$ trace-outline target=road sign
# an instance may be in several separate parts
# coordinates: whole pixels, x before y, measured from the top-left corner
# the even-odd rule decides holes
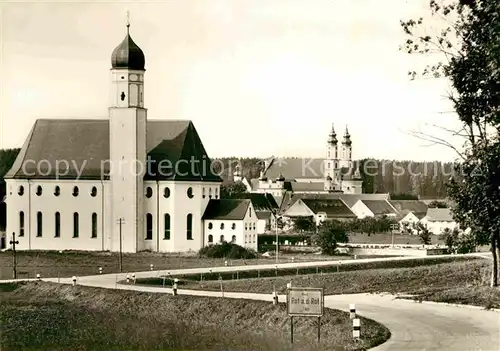
[[[288,290],[287,301],[288,316],[300,316],[319,317],[323,316],[324,302],[323,288],[310,288],[292,287]]]

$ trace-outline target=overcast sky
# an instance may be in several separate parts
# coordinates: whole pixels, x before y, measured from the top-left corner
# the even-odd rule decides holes
[[[353,158],[373,157],[390,159],[451,160],[456,155],[445,147],[431,146],[406,134],[413,129],[435,132],[427,123],[452,126],[456,118],[452,113],[446,95],[447,81],[431,79],[409,82],[407,71],[422,67],[425,60],[398,51],[405,38],[399,26],[400,19],[425,16],[427,0],[174,0],[170,1],[151,1],[133,4],[118,1],[96,2],[1,3],[0,120],[0,148],[21,147],[36,118],[106,118],[109,101],[111,53],[125,35],[126,11],[130,10],[131,36],[146,54],[145,100],[149,119],[192,119],[210,156],[289,156],[324,157],[326,140],[333,121],[341,136],[347,123],[353,140]]]

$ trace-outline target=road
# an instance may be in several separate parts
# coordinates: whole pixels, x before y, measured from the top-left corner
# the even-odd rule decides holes
[[[349,304],[355,303],[358,314],[376,320],[389,328],[392,334],[388,341],[373,350],[405,351],[412,350],[438,351],[445,350],[474,350],[491,351],[500,350],[500,312],[441,304],[430,304],[398,299],[390,295],[360,294],[351,295],[334,295],[325,297],[325,307],[348,311]],[[117,282],[126,279],[126,274],[105,274],[93,276],[79,277],[76,284],[81,285],[113,289],[119,289],[158,293],[172,293],[172,289],[160,287],[148,287],[131,284],[118,284]],[[272,294],[234,293],[224,292],[224,298],[250,299],[272,301]],[[273,269],[275,265],[263,265],[259,266],[217,267],[212,268],[212,272],[233,271],[245,269]],[[222,297],[222,292],[216,292],[185,290],[178,290],[178,294],[187,295]],[[170,271],[171,276],[193,273],[207,273],[207,268],[176,270]],[[164,271],[135,272],[137,278],[157,276],[167,273]],[[312,263],[288,263],[279,265],[279,268],[303,267]],[[68,284],[72,284],[72,280],[67,278],[63,279],[52,278],[43,280]],[[368,259],[356,261],[378,261],[386,259]],[[279,298],[281,302],[286,301],[286,297],[280,294]],[[322,262],[314,262],[314,265],[327,265]]]

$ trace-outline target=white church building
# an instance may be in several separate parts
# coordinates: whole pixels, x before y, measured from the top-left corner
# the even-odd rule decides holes
[[[7,234],[15,233],[19,242],[17,250],[83,250],[136,252],[146,250],[158,252],[182,252],[199,249],[211,241],[205,236],[203,216],[210,200],[215,201],[211,206],[211,217],[216,220],[218,203],[224,204],[224,200],[217,200],[222,179],[212,171],[211,162],[192,122],[185,120],[151,120],[147,118],[147,110],[144,106],[145,56],[129,35],[129,25],[127,25],[127,36],[112,53],[111,86],[113,99],[106,119],[38,119],[29,133],[14,164],[5,177],[7,188]],[[242,214],[237,218],[230,218],[227,227],[233,227],[232,221],[244,221],[253,240],[248,245],[254,247],[254,225],[249,215]],[[247,237],[244,229],[236,240],[244,245]],[[224,235],[219,229],[217,236]],[[230,232],[225,238],[233,237]]]

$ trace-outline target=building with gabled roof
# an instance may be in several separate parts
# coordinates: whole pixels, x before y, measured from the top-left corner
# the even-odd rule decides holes
[[[387,200],[358,200],[355,205],[350,208],[356,214],[357,218],[374,217],[380,217],[384,216],[391,217],[397,217],[397,212],[390,204]]]
[[[419,221],[426,226],[431,233],[438,235],[442,233],[446,229],[452,230],[458,227],[458,224],[454,221],[452,213],[450,208],[429,208],[424,218]]]
[[[215,243],[229,242],[255,250],[257,250],[257,228],[258,216],[250,199],[212,199],[209,202],[203,216],[205,237],[205,245],[211,245]]]
[[[112,101],[107,117],[98,119],[38,119],[29,133],[19,155],[5,176],[7,191],[7,229],[9,233],[15,232],[19,242],[17,250],[87,250],[136,252],[146,250],[158,252],[173,252],[196,251],[206,243],[202,217],[211,199],[218,199],[222,179],[212,171],[210,159],[192,122],[184,120],[149,120],[144,103],[145,55],[131,38],[128,24],[126,37],[113,51],[111,57],[111,82]]]

